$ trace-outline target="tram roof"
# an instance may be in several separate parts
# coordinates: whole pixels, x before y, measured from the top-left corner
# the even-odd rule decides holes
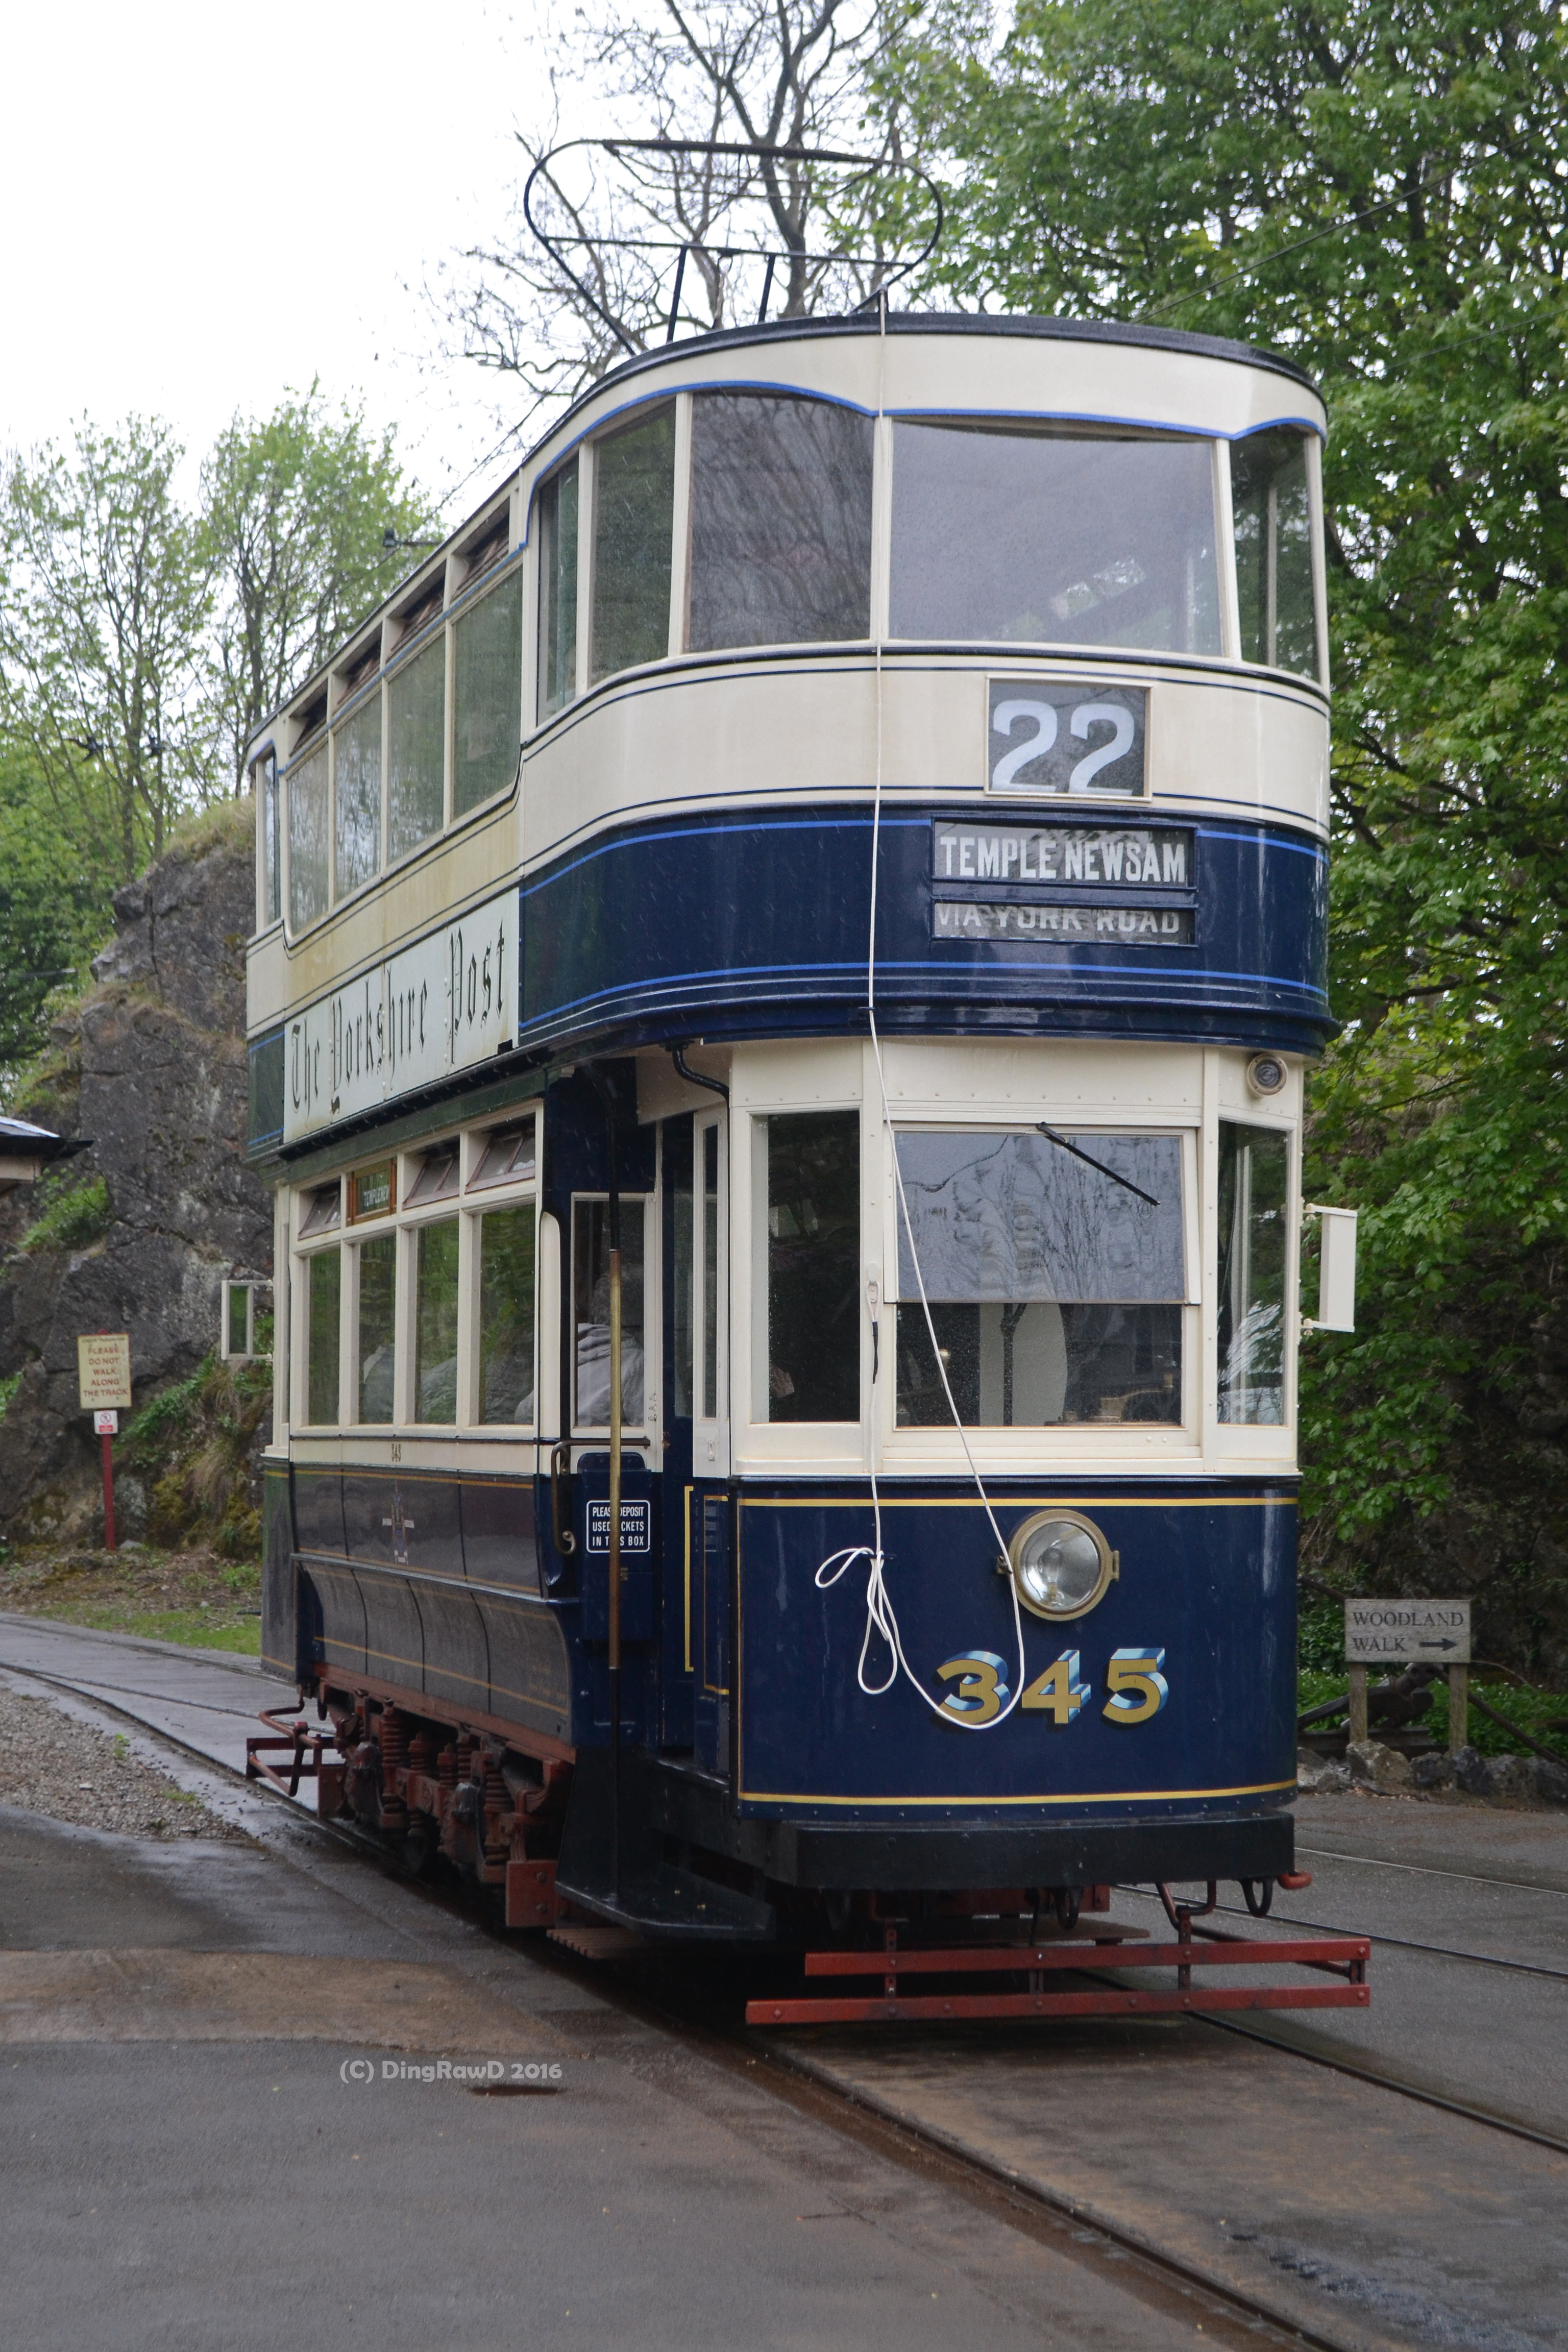
[[[498,485],[335,646],[330,656],[257,725],[247,755],[263,740],[281,714],[318,692],[348,647],[437,575],[449,554],[475,537],[477,524],[486,532],[506,496],[578,415],[610,391],[643,375],[705,354],[803,341],[875,336],[884,330],[875,312],[862,310],[846,314],[776,320],[680,338],[625,359],[591,383],[545,430]],[[1130,347],[1218,361],[1273,373],[1307,388],[1320,403],[1322,396],[1312,375],[1281,354],[1229,339],[1130,321],[1004,313],[889,311],[885,316],[885,331],[891,336],[1030,340]]]
[[[888,310],[885,330],[890,335],[967,335],[1121,345],[1225,361],[1279,374],[1322,396],[1311,374],[1283,355],[1229,339],[1139,323],[1107,320],[1016,314]],[[862,310],[846,314],[775,320],[685,337],[627,358],[587,387],[535,446],[535,450],[554,437],[572,414],[609,388],[648,370],[695,355],[762,344],[879,333],[876,313]]]

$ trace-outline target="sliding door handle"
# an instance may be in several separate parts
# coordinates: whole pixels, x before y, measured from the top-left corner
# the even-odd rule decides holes
[[[576,1550],[576,1537],[570,1524],[570,1445],[561,1442],[552,1451],[550,1479],[552,1533],[555,1549],[563,1557],[569,1557]]]

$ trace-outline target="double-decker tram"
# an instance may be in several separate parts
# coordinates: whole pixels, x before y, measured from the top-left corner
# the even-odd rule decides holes
[[[1302,1065],[1323,1045],[1328,733],[1318,396],[1291,366],[1231,343],[1129,326],[879,312],[701,335],[609,373],[256,739],[259,925],[249,950],[252,1163],[277,1190],[278,1394],[266,1478],[265,1663],[316,1704],[321,1804],[505,1890],[508,1920],[808,1947],[1069,1930],[1112,1882],[1244,1881],[1256,1906],[1293,1863],[1297,1307]]]

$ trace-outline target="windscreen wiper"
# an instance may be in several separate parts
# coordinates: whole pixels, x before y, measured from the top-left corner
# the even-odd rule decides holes
[[[1068,1139],[1043,1123],[1036,1122],[1037,1130],[1056,1145],[1082,1160],[1116,1184],[1131,1192],[1152,1208],[1159,1209],[1159,1201],[1117,1172],[1093,1158]]]

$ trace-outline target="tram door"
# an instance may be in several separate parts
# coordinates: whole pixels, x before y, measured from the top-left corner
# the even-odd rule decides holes
[[[666,1457],[666,1527],[680,1531],[680,1544],[666,1546],[666,1738],[693,1744],[699,1764],[721,1774],[729,1770],[731,1593],[733,1538],[730,1465],[728,1134],[726,1111],[716,1109],[666,1122],[664,1142],[667,1261],[672,1274],[666,1381],[671,1407]]]

